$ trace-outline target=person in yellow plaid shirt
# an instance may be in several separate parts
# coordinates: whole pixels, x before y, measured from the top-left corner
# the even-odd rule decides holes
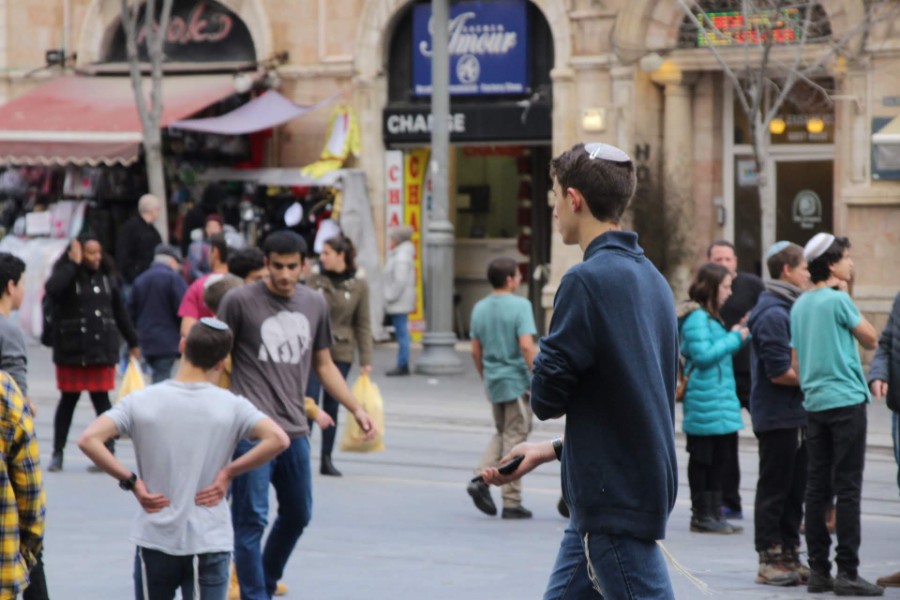
[[[44,531],[45,501],[37,440],[34,432],[31,412],[26,410],[23,397],[17,385],[7,373],[0,371],[0,455],[4,458],[0,472],[0,600],[14,599],[29,584],[29,572],[36,562],[36,556],[41,549]]]

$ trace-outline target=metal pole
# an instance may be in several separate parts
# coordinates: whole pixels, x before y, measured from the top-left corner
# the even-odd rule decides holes
[[[425,300],[426,332],[423,338],[424,353],[416,363],[415,372],[432,375],[462,373],[462,363],[454,348],[457,339],[453,329],[454,232],[448,216],[449,92],[449,61],[448,48],[449,0],[432,0],[432,136],[430,165],[432,180],[432,209],[425,234]]]

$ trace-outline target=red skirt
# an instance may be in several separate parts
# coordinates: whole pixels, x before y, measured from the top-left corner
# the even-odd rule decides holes
[[[70,365],[56,365],[57,389],[62,392],[100,392],[113,390],[115,386],[115,365],[94,365],[90,366]]]

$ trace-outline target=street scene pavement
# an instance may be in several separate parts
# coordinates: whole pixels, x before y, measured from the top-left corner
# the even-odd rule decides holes
[[[314,507],[312,522],[301,538],[282,579],[289,589],[287,598],[346,599],[350,598],[455,600],[464,599],[515,600],[541,598],[566,522],[555,509],[560,495],[558,463],[547,464],[524,479],[522,504],[535,513],[532,520],[507,521],[478,512],[464,489],[492,431],[490,409],[463,343],[458,348],[467,370],[460,376],[386,378],[381,374],[392,366],[396,350],[389,345],[376,346],[373,378],[381,390],[385,407],[386,451],[374,454],[352,454],[336,451],[333,460],[344,476],[340,479],[318,475],[319,433],[312,437]],[[112,477],[86,472],[89,462],[76,447],[77,436],[95,416],[85,393],[77,409],[65,455],[65,471],[45,474],[48,503],[45,561],[51,596],[63,600],[123,599],[133,597],[132,571],[135,548],[128,540],[131,519],[139,507],[131,494],[120,491]],[[753,501],[757,470],[756,444],[751,431],[742,431],[740,445],[745,532],[730,537],[689,533],[690,505],[683,437],[678,433],[680,491],[664,545],[671,554],[721,598],[810,598],[804,587],[782,589],[754,584],[758,560],[753,545]],[[869,580],[900,570],[900,499],[897,487],[897,468],[890,452],[890,418],[882,400],[869,407],[869,435],[862,504],[861,575]],[[29,346],[29,377],[44,465],[49,461],[55,408],[58,397],[49,350],[36,344]],[[704,598],[704,593],[669,566],[677,598]],[[536,422],[530,440],[548,439],[563,433],[562,421]],[[131,445],[126,439],[117,445],[117,453],[130,468],[136,468]],[[887,589],[884,597],[900,599],[900,589]],[[499,490],[493,489],[495,502],[500,503]]]

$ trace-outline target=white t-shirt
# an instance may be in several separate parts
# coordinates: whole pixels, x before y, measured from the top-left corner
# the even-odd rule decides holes
[[[197,506],[194,501],[196,493],[211,484],[220,470],[230,462],[238,442],[249,435],[255,424],[265,416],[247,400],[209,383],[185,383],[169,380],[130,394],[105,414],[115,422],[118,432],[130,437],[134,445],[139,475],[150,493],[163,493],[172,503],[158,513],[148,514],[142,508],[133,523],[131,540],[139,546],[179,556],[233,550],[233,531],[228,503],[224,500],[214,507]]]

